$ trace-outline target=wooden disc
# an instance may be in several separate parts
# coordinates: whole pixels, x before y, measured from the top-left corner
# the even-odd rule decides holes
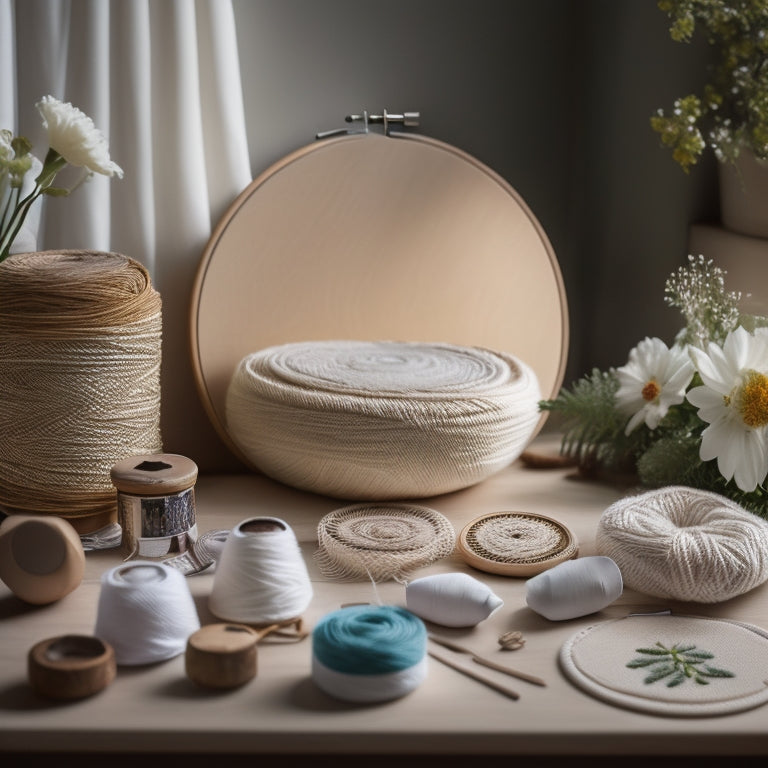
[[[46,605],[61,599],[79,586],[83,578],[85,567],[85,555],[81,540],[74,528],[63,518],[20,514],[7,517],[0,526],[0,578],[17,597],[28,603],[36,605]]]
[[[487,572],[516,577],[530,577],[578,555],[578,544],[573,534],[565,525],[554,519],[540,515],[506,511],[484,515],[475,519],[465,526],[458,537],[457,548],[462,558],[471,566]]]
[[[94,694],[105,688],[116,677],[116,663],[113,649],[110,644],[94,636],[80,635],[63,635],[41,641],[32,647],[28,654],[28,675],[30,683],[37,692],[49,698],[69,700],[83,698]]]
[[[242,685],[252,679],[257,674],[257,646],[259,634],[246,625],[234,623],[217,623],[204,626],[189,637],[185,654],[185,665],[187,677],[199,685],[209,688],[232,688]]]

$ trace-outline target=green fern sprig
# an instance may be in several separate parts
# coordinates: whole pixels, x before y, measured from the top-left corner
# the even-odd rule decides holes
[[[708,651],[697,650],[695,645],[681,645],[675,644],[668,648],[658,641],[653,647],[635,649],[641,656],[632,660],[625,665],[629,668],[646,668],[649,672],[642,682],[650,684],[667,679],[666,687],[675,687],[690,679],[701,685],[708,685],[710,679],[735,677],[734,673],[727,670],[712,666],[706,663],[715,657]]]
[[[628,437],[625,433],[627,416],[618,410],[615,398],[619,383],[614,368],[604,372],[596,368],[592,372],[573,383],[570,389],[563,388],[555,399],[540,401],[539,408],[552,413],[562,434],[561,453],[576,460],[580,468],[586,473],[604,471],[610,473],[635,473],[636,458],[646,449],[649,442],[649,430],[644,426],[633,431]]]
[[[553,412],[563,435],[561,448],[563,453],[582,462],[599,458],[595,455],[611,444],[622,431],[626,420],[617,413],[615,396],[619,385],[617,378],[612,370],[604,372],[594,367],[591,373],[574,382],[570,389],[562,388],[555,399],[539,401],[539,410]]]

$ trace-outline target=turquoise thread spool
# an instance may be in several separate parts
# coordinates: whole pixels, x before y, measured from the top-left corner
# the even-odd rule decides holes
[[[329,695],[342,700],[356,702],[378,702],[399,698],[413,691],[427,678],[427,632],[423,621],[408,610],[394,606],[357,605],[344,608],[326,615],[319,621],[312,633],[312,674],[314,682]]]

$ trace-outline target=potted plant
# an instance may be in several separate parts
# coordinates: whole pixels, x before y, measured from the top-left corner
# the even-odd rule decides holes
[[[677,99],[670,111],[659,109],[650,119],[651,126],[660,136],[663,145],[671,149],[674,160],[687,172],[710,149],[718,160],[721,190],[721,217],[726,228],[748,235],[768,237],[768,207],[760,202],[756,214],[750,214],[746,207],[750,201],[760,198],[762,185],[768,202],[768,0],[658,0],[658,6],[671,20],[669,31],[672,40],[688,44],[695,38],[706,39],[713,55],[708,72],[709,76],[701,94],[692,93]],[[736,194],[735,203],[731,202],[731,193]]]

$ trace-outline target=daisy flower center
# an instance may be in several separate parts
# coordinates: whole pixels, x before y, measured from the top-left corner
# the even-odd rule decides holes
[[[743,384],[739,391],[738,404],[739,411],[745,425],[755,428],[763,427],[768,425],[768,375],[755,371],[749,371]]]
[[[650,379],[644,386],[641,391],[641,395],[646,402],[653,402],[660,395],[661,389],[655,379]]]

